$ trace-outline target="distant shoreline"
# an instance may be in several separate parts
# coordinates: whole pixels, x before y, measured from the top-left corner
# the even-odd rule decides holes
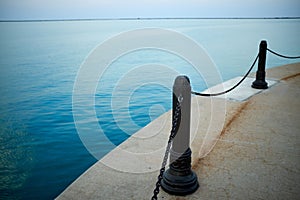
[[[206,19],[210,20],[219,19],[247,19],[245,20],[250,19],[300,19],[300,17],[215,17],[217,18],[209,17],[208,18],[202,17],[170,17],[154,18],[150,18],[140,17],[142,18],[136,17],[138,18],[107,18],[81,19],[30,19],[22,20],[18,19],[6,20],[1,20],[0,18],[0,22],[47,22],[66,21],[105,21],[120,20],[118,21],[125,20],[123,21],[128,20],[181,20]]]

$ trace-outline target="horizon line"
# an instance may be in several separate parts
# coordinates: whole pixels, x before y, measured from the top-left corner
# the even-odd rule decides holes
[[[92,21],[111,20],[159,20],[186,19],[300,19],[300,16],[296,16],[298,17],[130,17],[110,18],[77,18],[57,19],[0,19],[0,22],[41,22],[46,21],[44,22],[50,21],[48,22],[55,21]]]

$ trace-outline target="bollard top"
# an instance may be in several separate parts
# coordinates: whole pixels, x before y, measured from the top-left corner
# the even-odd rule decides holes
[[[174,83],[174,87],[179,87],[190,88],[190,81],[188,77],[184,75],[179,75],[181,76],[177,76]]]
[[[267,41],[266,40],[262,40],[260,44],[260,46],[267,46]]]
[[[265,40],[261,40],[261,43],[267,43],[267,41]]]

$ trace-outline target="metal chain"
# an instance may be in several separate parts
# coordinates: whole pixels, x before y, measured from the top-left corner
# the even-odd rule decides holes
[[[283,58],[292,59],[299,59],[300,57],[300,56],[288,56],[280,54],[268,48],[266,49],[273,54]]]
[[[225,91],[224,91],[217,93],[207,94],[209,93],[201,93],[192,91],[191,93],[195,95],[202,96],[217,96],[225,94],[233,90],[241,84],[246,78],[252,70],[255,64],[259,57],[259,55],[257,55],[249,70],[248,71],[240,81],[235,85],[231,88]]]
[[[157,180],[155,188],[153,192],[153,196],[152,196],[151,200],[157,200],[157,196],[159,192],[161,186],[161,182],[163,178],[163,174],[165,171],[165,167],[167,163],[168,157],[170,150],[172,142],[172,141],[176,135],[177,131],[177,127],[181,110],[181,103],[183,100],[183,99],[182,95],[180,95],[177,100],[177,103],[173,117],[172,123],[172,127],[168,141],[165,153],[161,167],[160,172],[157,178],[159,180]]]

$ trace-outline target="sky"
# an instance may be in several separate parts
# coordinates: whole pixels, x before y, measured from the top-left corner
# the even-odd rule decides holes
[[[145,18],[149,17],[153,18],[168,17],[228,17],[300,17],[300,0],[0,0],[0,20],[32,20],[55,19],[87,19],[110,18]]]

